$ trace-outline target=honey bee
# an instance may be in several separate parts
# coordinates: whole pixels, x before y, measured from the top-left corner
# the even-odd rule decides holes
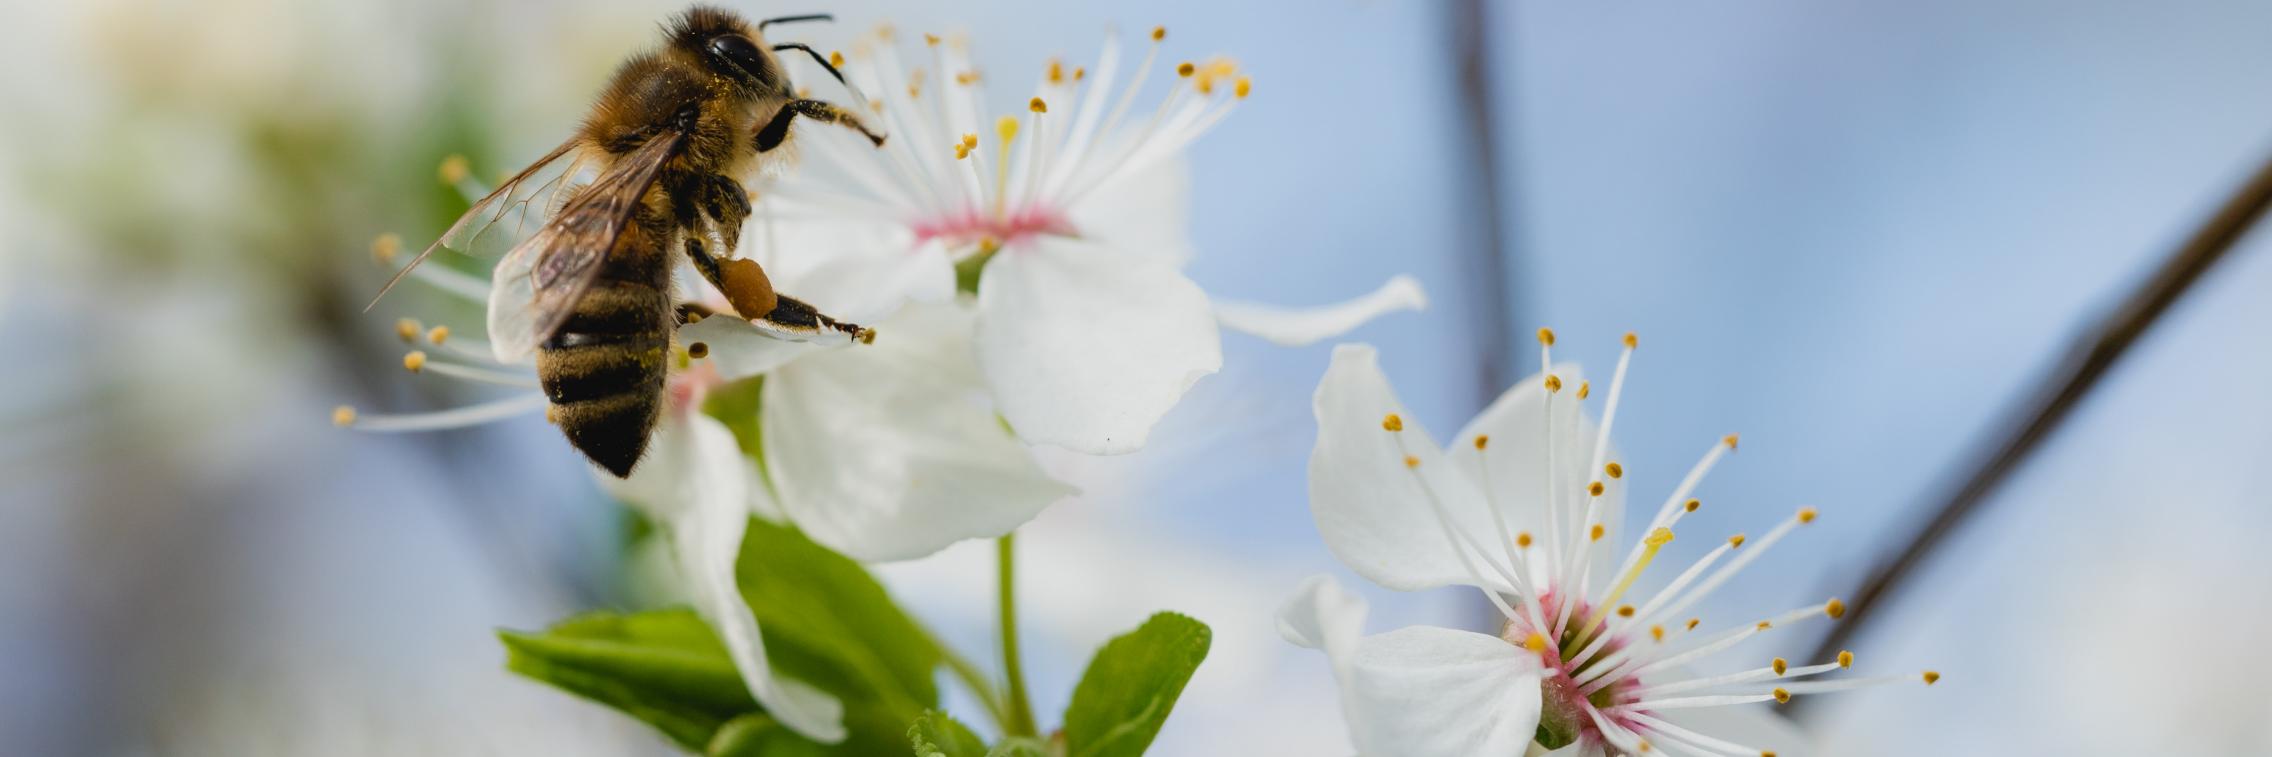
[[[776,53],[797,52],[810,56],[841,83],[844,77],[828,60],[802,43],[765,44],[763,32],[770,24],[830,19],[826,14],[774,18],[751,25],[730,11],[697,5],[667,22],[662,45],[621,63],[574,135],[482,198],[380,291],[381,297],[439,246],[458,247],[550,187],[555,210],[534,232],[510,250],[495,268],[486,325],[497,359],[513,363],[532,353],[552,417],[573,446],[611,474],[626,478],[639,460],[659,417],[675,329],[687,316],[674,298],[673,275],[683,260],[720,291],[739,315],[780,337],[872,341],[873,331],[837,320],[788,295],[776,293],[758,263],[733,256],[743,222],[752,214],[751,197],[736,179],[786,155],[792,121],[800,117],[857,130],[880,148],[885,141],[848,109],[798,95]]]

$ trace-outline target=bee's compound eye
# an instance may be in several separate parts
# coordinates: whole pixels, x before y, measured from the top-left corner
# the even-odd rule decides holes
[[[750,39],[737,34],[725,34],[712,38],[708,43],[708,48],[712,54],[740,69],[748,76],[762,81],[771,79],[772,75],[764,55]]]

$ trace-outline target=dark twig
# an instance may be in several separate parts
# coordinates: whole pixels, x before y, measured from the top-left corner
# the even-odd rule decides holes
[[[1811,659],[1830,659],[1868,626],[1878,606],[1887,602],[1889,592],[1916,568],[1984,503],[2071,414],[2133,345],[2217,262],[2227,254],[2272,204],[2272,162],[2266,163],[2115,310],[2094,327],[2078,335],[2062,362],[2011,412],[2010,421],[1993,427],[2012,431],[1987,447],[1993,452],[1976,458],[1979,462],[1900,551],[1878,564],[1849,604],[1849,614],[1829,632]]]
[[[1512,252],[1506,245],[1507,222],[1500,178],[1499,134],[1492,74],[1496,71],[1490,48],[1492,3],[1487,0],[1459,0],[1448,7],[1447,19],[1459,72],[1458,106],[1462,117],[1462,141],[1468,154],[1465,192],[1472,207],[1470,217],[1479,219],[1463,259],[1465,283],[1478,313],[1467,321],[1478,329],[1474,343],[1479,351],[1476,393],[1479,407],[1487,405],[1510,384],[1515,373],[1510,324],[1512,317],[1506,259]],[[1498,9],[1511,11],[1511,6],[1499,5]]]

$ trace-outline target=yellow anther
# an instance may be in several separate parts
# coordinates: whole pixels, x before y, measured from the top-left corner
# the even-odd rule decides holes
[[[1018,119],[1012,116],[1005,115],[998,119],[995,128],[999,140],[1002,144],[1003,149],[1007,149],[1010,142],[1014,140],[1018,133],[1020,128]]]
[[[1186,78],[1190,77],[1195,73],[1197,69],[1196,65],[1188,61],[1178,64],[1176,70],[1179,76]]]
[[[381,234],[374,238],[369,249],[374,261],[381,264],[391,263],[400,251],[402,241],[400,236],[391,232]]]
[[[1047,108],[1046,102],[1041,97],[1033,97],[1029,102],[1029,111],[1036,113],[1047,113]]]
[[[1778,704],[1787,703],[1791,700],[1791,694],[1785,688],[1777,687],[1771,693]]]
[[[840,68],[846,66],[846,61],[845,57],[841,51],[831,51],[829,58],[831,65]]]
[[[953,145],[956,160],[966,160],[972,149],[960,143]]]
[[[1818,517],[1818,511],[1812,507],[1802,507],[1797,513],[1797,519],[1802,524],[1810,524]]]
[[[396,332],[399,338],[406,342],[415,342],[423,331],[423,325],[415,319],[409,318],[400,318],[396,324]]]
[[[1692,513],[1698,510],[1701,505],[1700,500],[1692,498],[1686,501],[1683,506],[1685,511]]]
[[[1729,434],[1723,438],[1723,441],[1731,451],[1737,449],[1739,440],[1739,434]]]
[[[876,329],[872,328],[861,328],[853,336],[853,340],[863,345],[872,345],[876,339],[877,333]]]
[[[1834,620],[1839,619],[1846,613],[1847,607],[1843,601],[1837,598],[1832,598],[1826,604],[1824,610],[1825,614],[1830,618]]]
[[[1786,659],[1778,657],[1772,660],[1770,668],[1778,675],[1782,675],[1786,673],[1788,666]]]
[[[437,325],[427,331],[426,336],[427,340],[436,345],[441,345],[447,340],[450,334],[449,328],[445,325]]]
[[[352,425],[357,417],[357,411],[352,406],[340,405],[333,409],[331,417],[333,423],[339,427],[347,427]]]
[[[1552,346],[1555,342],[1555,332],[1550,328],[1542,328],[1537,330],[1537,340],[1544,346]]]
[[[1533,543],[1533,537],[1528,531],[1517,533],[1516,543],[1519,548],[1528,549]]]
[[[1389,413],[1385,415],[1381,424],[1384,430],[1392,432],[1399,432],[1403,430],[1404,425],[1400,415],[1393,413]]]
[[[1047,80],[1052,84],[1062,84],[1064,80],[1065,76],[1064,68],[1061,60],[1053,59],[1049,63],[1047,69]]]
[[[1837,657],[1837,663],[1842,668],[1851,668],[1855,656],[1849,651],[1841,651]]]
[[[1605,485],[1600,481],[1594,481],[1589,483],[1587,490],[1590,496],[1599,497],[1605,492]]]
[[[1740,548],[1745,542],[1747,537],[1742,534],[1737,534],[1732,536],[1728,539],[1731,549]]]
[[[1630,618],[1635,614],[1636,610],[1632,605],[1620,605],[1616,612],[1621,617]]]
[[[938,45],[941,39],[938,35],[930,33],[925,33],[923,36],[926,46],[934,46]]]
[[[1164,26],[1157,26],[1150,32],[1151,41],[1158,42],[1163,41],[1167,32]]]
[[[1605,526],[1597,523],[1591,526],[1589,533],[1589,541],[1598,541],[1605,537],[1606,531]]]
[[[1928,670],[1923,672],[1922,677],[1923,681],[1928,685],[1934,685],[1942,677],[1939,673],[1935,671]]]
[[[687,354],[690,359],[704,359],[709,353],[710,349],[707,343],[697,341],[688,345],[687,350]]]
[[[1693,631],[1700,623],[1700,618],[1691,618],[1685,625],[1685,630]]]
[[[1547,646],[1547,641],[1545,637],[1537,632],[1533,632],[1523,641],[1523,646],[1527,649],[1533,652],[1542,652]]]
[[[1480,434],[1475,437],[1473,443],[1476,450],[1481,451],[1488,446],[1489,436]]]
[[[1404,459],[1404,463],[1408,468],[1415,469],[1420,466],[1420,459],[1415,456],[1407,455]]]
[[[453,154],[444,158],[438,167],[437,174],[441,182],[446,185],[453,185],[465,180],[470,174],[470,165],[468,160],[465,156],[458,154]]]
[[[958,85],[969,86],[981,81],[981,74],[975,70],[970,70],[957,73],[954,80]]]
[[[1653,747],[1651,743],[1645,739],[1638,742],[1638,751],[1641,753],[1648,753],[1652,751]]]
[[[1664,639],[1665,631],[1664,627],[1660,624],[1656,624],[1651,627],[1651,633],[1653,640],[1661,643]]]
[[[1233,90],[1235,98],[1244,99],[1248,97],[1251,91],[1251,77],[1241,76],[1235,80]]]
[[[1619,479],[1622,477],[1623,469],[1619,463],[1613,461],[1606,464],[1604,470],[1607,475],[1613,479]]]
[[[1079,82],[1085,79],[1085,67],[1075,67],[1073,74],[1073,79],[1075,82]]]
[[[1563,383],[1558,376],[1550,374],[1544,380],[1544,384],[1546,388],[1550,393],[1557,392],[1562,388]]]
[[[1590,395],[1590,381],[1586,381],[1582,380],[1576,395],[1578,399],[1582,400],[1587,399]]]
[[[1650,532],[1644,540],[1644,546],[1651,549],[1660,548],[1676,539],[1674,532],[1665,527],[1658,527]]]
[[[892,41],[896,35],[896,26],[887,23],[877,25],[875,31],[875,35],[878,40],[886,42]]]
[[[1761,620],[1756,625],[1756,630],[1760,630],[1762,631],[1771,629],[1772,625],[1770,621],[1766,620]]]
[[[406,354],[403,359],[403,366],[409,371],[415,373],[422,371],[427,362],[427,355],[422,351],[415,350]]]
[[[974,133],[965,133],[961,138],[961,144],[967,148],[974,148],[978,145],[979,137]]]
[[[1637,348],[1637,333],[1628,331],[1623,337],[1622,340],[1623,345],[1628,349],[1632,349]]]

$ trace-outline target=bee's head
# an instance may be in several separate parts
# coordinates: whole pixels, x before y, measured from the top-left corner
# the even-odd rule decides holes
[[[788,96],[792,89],[784,69],[765,44],[761,32],[732,12],[710,6],[696,5],[675,19],[668,27],[668,44],[677,51],[702,62],[706,68],[750,91]]]

